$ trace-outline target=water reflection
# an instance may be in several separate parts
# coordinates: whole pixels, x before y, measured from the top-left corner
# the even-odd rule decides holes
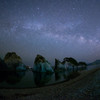
[[[43,86],[50,81],[52,77],[51,78],[52,74],[48,73],[43,73],[37,72],[33,72],[34,77],[34,81],[37,87]]]
[[[63,71],[52,73],[45,73],[33,72],[29,70],[25,71],[6,71],[0,72],[0,88],[27,88],[31,87],[29,88],[35,87],[39,87],[53,84],[65,81],[69,81],[67,80],[71,79],[70,76],[70,74],[72,74],[71,77],[73,77],[72,70],[68,71]],[[77,75],[76,72],[75,74]]]
[[[64,70],[63,72],[56,72],[55,75],[55,80],[57,81],[61,79],[62,79],[66,78],[64,77],[68,75],[67,74]]]
[[[5,73],[3,70],[1,73],[0,71],[0,83],[6,80],[8,75],[8,72]]]
[[[21,80],[25,75],[25,71],[18,71],[20,72],[14,71],[8,71],[10,72],[6,71],[2,71],[1,73],[0,71],[0,83],[3,82],[5,82],[11,85],[17,84],[17,83],[21,81]]]
[[[6,81],[8,84],[13,84],[11,85],[16,84],[21,81],[21,80],[25,74],[25,71],[22,71],[18,72],[13,72],[9,73],[8,77]]]

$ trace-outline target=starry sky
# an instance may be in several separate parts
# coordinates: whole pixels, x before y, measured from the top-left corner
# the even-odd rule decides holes
[[[56,58],[60,60],[61,60],[65,57],[72,57],[79,61],[91,62],[97,59],[100,59],[100,0],[0,0],[0,57],[3,58],[7,52],[10,52],[15,51],[22,58],[24,63],[29,65],[32,66],[35,58],[37,54],[41,54],[42,55],[52,64],[54,64],[54,59]]]

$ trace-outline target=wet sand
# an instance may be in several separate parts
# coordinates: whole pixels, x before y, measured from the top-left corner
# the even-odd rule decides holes
[[[88,71],[83,71],[80,76],[67,82],[62,83],[50,86],[43,87],[39,88],[27,89],[0,89],[0,100],[100,100],[100,68],[98,68]]]

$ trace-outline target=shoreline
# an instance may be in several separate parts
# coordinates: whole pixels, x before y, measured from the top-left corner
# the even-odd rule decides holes
[[[77,83],[87,77],[91,75],[99,70],[100,70],[100,68],[96,68],[88,71],[85,71],[81,72],[80,76],[79,76],[74,79],[72,79],[66,82],[67,81],[60,83],[51,85],[43,87],[35,88],[21,89],[0,89],[0,95],[4,97],[8,97],[15,96],[21,97],[33,95],[36,94],[34,95],[38,94],[37,95],[39,94],[44,95],[44,94],[50,96],[48,95],[52,94],[52,92],[56,90],[60,90],[65,89],[64,87],[68,88],[74,84]],[[49,94],[48,92],[49,90]]]

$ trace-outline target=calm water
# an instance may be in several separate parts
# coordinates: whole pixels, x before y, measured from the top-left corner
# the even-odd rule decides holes
[[[26,71],[20,71],[14,72],[16,71],[12,72],[14,71],[0,71],[0,88],[32,88],[44,86],[48,85],[57,84],[57,83],[70,80],[70,77],[69,77],[72,72],[73,74],[73,71],[71,70],[67,71],[57,72],[51,74],[43,73],[39,73],[28,70]],[[91,66],[88,66],[86,70],[89,70],[100,67],[100,65],[95,65]]]
[[[69,77],[68,77],[72,71],[67,71],[52,73],[53,74],[41,73],[33,72],[28,70],[28,71],[13,72],[9,72],[5,71],[4,72],[0,72],[0,88],[26,88],[39,87],[47,85],[49,85],[57,83],[64,81],[70,80],[69,79]]]

